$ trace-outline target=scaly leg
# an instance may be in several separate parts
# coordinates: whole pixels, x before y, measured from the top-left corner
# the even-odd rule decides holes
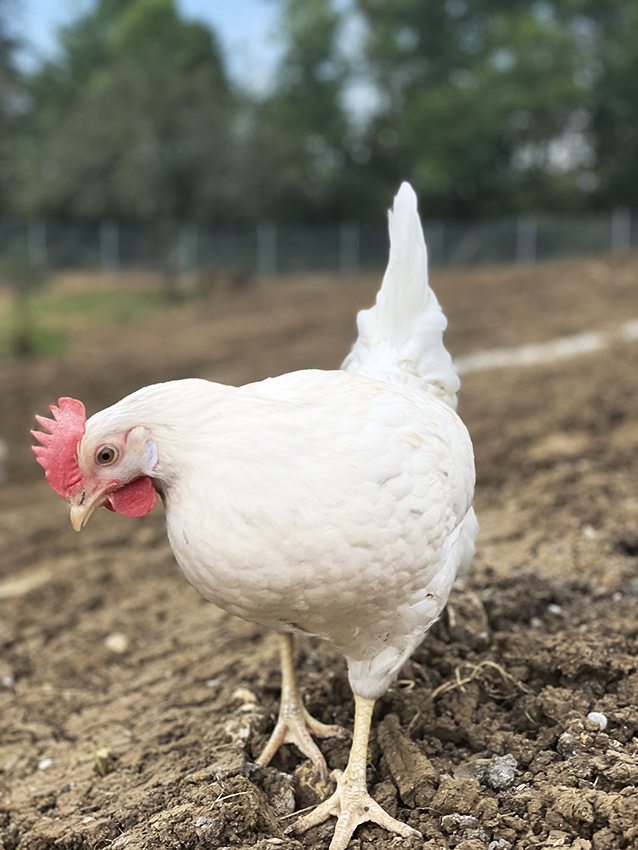
[[[316,737],[346,737],[349,733],[340,726],[323,724],[312,717],[304,707],[297,685],[293,656],[293,636],[289,634],[278,634],[282,675],[281,703],[277,724],[265,748],[257,760],[257,765],[266,766],[283,743],[294,743],[312,762],[323,780],[327,779],[328,772],[324,757],[310,735],[311,731]]]
[[[338,818],[333,838],[329,850],[345,850],[357,826],[369,820],[405,838],[414,835],[421,837],[418,831],[393,818],[380,807],[367,793],[366,782],[367,748],[374,702],[355,695],[355,721],[353,741],[349,760],[344,772],[334,771],[332,775],[337,779],[338,786],[334,794],[312,812],[296,821],[286,832],[301,832],[324,821],[332,815]]]

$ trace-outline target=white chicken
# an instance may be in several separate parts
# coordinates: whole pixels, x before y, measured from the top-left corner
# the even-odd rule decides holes
[[[300,371],[237,388],[191,378],[145,387],[86,420],[82,403],[61,398],[53,419],[37,418],[51,433],[33,432],[43,446],[33,447],[52,487],[70,501],[71,522],[78,532],[100,505],[133,517],[150,512],[160,494],[165,506],[168,534],[177,561],[189,582],[207,599],[231,613],[279,631],[282,662],[282,697],[279,721],[258,763],[266,765],[283,742],[294,742],[325,776],[326,762],[311,736],[339,735],[343,730],[316,722],[304,708],[294,679],[292,633],[301,632],[327,640],[345,655],[356,708],[351,756],[332,796],[292,827],[297,833],[334,815],[338,818],[330,850],[345,849],[357,825],[370,820],[406,838],[417,831],[388,815],[369,795],[366,788],[367,747],[373,706],[444,608],[458,569],[471,561],[478,526],[471,506],[474,483],[473,451],[468,432],[454,411],[459,380],[441,339],[447,322],[428,283],[426,250],[414,191],[404,182],[390,214],[390,259],[376,305],[358,315],[359,336],[341,371]]]

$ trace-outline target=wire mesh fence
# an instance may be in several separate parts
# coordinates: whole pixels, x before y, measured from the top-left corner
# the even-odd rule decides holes
[[[28,266],[58,271],[66,269],[91,269],[109,272],[156,268],[168,262],[179,272],[224,268],[266,275],[320,271],[347,274],[384,267],[387,261],[388,240],[386,228],[347,222],[331,226],[279,226],[266,222],[253,227],[228,227],[210,228],[187,222],[175,229],[169,245],[160,241],[153,230],[137,225],[112,221],[90,222],[26,223],[5,219],[0,222],[0,258],[20,254]],[[425,220],[424,226],[431,267],[468,266],[492,263],[533,263],[540,260],[626,250],[638,247],[638,216],[623,207],[609,213],[575,216],[522,216],[516,219],[480,221]]]

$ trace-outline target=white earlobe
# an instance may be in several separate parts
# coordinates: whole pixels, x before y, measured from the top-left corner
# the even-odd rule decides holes
[[[144,462],[149,472],[153,470],[158,461],[158,450],[156,445],[153,441],[149,440],[146,444],[144,455]]]

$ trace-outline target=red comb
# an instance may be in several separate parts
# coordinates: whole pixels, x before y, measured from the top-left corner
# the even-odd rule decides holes
[[[59,407],[51,406],[54,419],[36,416],[38,423],[50,432],[31,431],[32,435],[41,442],[42,446],[32,446],[38,461],[45,470],[47,480],[56,493],[68,499],[79,490],[82,482],[82,474],[78,464],[78,446],[85,432],[86,415],[84,406],[80,401],[70,398],[62,398],[58,400]]]

